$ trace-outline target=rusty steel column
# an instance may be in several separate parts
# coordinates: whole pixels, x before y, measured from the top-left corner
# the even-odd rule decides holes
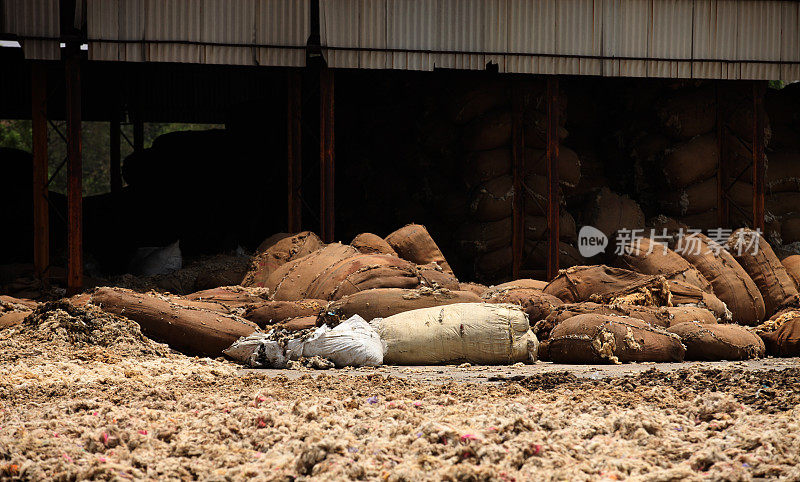
[[[121,161],[121,124],[119,114],[119,110],[115,110],[113,118],[110,123],[110,145],[109,160],[110,184],[111,192],[116,194],[120,192],[122,188]]]
[[[320,101],[321,105],[320,120],[320,179],[321,183],[320,202],[321,234],[324,242],[329,243],[334,242],[334,229],[335,217],[334,213],[335,165],[334,118],[334,77],[333,72],[324,66],[321,71],[320,84]]]
[[[81,141],[81,97],[80,56],[77,46],[72,46],[76,51],[69,54],[65,63],[66,73],[67,153],[68,157],[67,172],[68,254],[67,287],[68,294],[74,294],[82,289],[83,281],[82,228],[82,164]]]
[[[764,130],[765,122],[763,108],[763,99],[765,92],[765,84],[760,81],[754,81],[752,86],[753,106],[753,140],[752,144],[753,166],[753,229],[760,229],[763,234],[765,227],[765,174],[764,151],[765,147]]]
[[[287,77],[288,86],[287,93],[288,98],[287,107],[287,143],[288,179],[288,232],[293,233],[302,231],[302,211],[301,198],[302,176],[302,76],[299,70],[291,69]]]
[[[525,153],[523,119],[523,100],[518,83],[514,81],[511,86],[512,90],[512,164],[513,186],[514,195],[512,209],[512,278],[519,280],[524,248],[525,215],[524,206],[524,199],[525,195],[523,185],[525,161]]]
[[[547,76],[546,105],[547,118],[546,135],[547,139],[546,152],[548,195],[547,213],[548,221],[548,251],[546,271],[548,280],[552,280],[558,274],[559,266],[559,227],[560,209],[558,191],[559,184],[558,167],[557,163],[559,155],[559,139],[558,135],[559,125],[559,85],[557,76]]]
[[[47,183],[48,179],[47,109],[47,100],[46,69],[44,64],[36,61],[32,66],[32,143],[33,165],[33,221],[34,267],[36,277],[40,279],[47,285],[47,269],[49,265],[49,216]]]
[[[728,182],[729,182],[726,143],[726,126],[723,117],[722,101],[724,97],[719,80],[715,84],[716,133],[717,137],[718,159],[717,186],[717,211],[718,227],[725,228],[729,225],[729,201],[727,196]]]

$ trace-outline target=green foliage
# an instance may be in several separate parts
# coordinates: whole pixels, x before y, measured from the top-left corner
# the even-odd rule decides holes
[[[779,90],[785,87],[785,82],[781,80],[773,80],[768,82],[768,87],[774,89]]]

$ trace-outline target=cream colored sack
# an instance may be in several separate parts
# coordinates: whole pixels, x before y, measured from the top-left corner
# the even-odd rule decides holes
[[[387,346],[383,363],[401,365],[429,365],[462,362],[481,364],[508,364],[527,361],[535,361],[538,350],[538,340],[530,329],[527,315],[519,306],[508,304],[461,303],[444,306],[419,309],[400,313],[378,321],[377,330]]]

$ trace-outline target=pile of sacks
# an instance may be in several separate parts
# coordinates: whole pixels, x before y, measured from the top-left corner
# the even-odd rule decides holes
[[[242,286],[219,287],[183,296],[152,292],[139,293],[121,288],[100,288],[69,300],[74,304],[90,303],[139,323],[144,334],[187,354],[213,356],[226,355],[249,365],[281,367],[311,359],[313,366],[462,363],[505,364],[541,359],[561,363],[679,362],[685,360],[739,360],[769,355],[800,356],[800,255],[780,261],[766,241],[753,231],[740,229],[720,244],[704,236],[672,237],[664,245],[645,238],[629,246],[612,265],[575,266],[562,271],[550,282],[524,278],[492,287],[459,282],[423,225],[408,225],[383,238],[365,232],[348,244],[324,244],[313,232],[275,235],[263,243]],[[6,301],[7,318],[20,318],[30,307]]]

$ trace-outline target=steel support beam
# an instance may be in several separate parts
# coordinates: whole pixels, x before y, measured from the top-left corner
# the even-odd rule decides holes
[[[32,143],[33,165],[33,223],[34,263],[35,275],[46,284],[48,280],[47,271],[49,264],[49,215],[47,182],[48,178],[47,108],[47,94],[46,69],[44,63],[36,62],[32,64]]]
[[[525,151],[523,121],[524,100],[517,82],[512,82],[512,164],[513,186],[514,195],[512,209],[512,279],[519,279],[524,249],[525,215],[525,208],[524,201],[525,195],[523,183],[525,164]]]
[[[559,228],[560,210],[558,190],[559,184],[558,166],[559,146],[558,128],[559,124],[559,82],[557,76],[547,76],[546,107],[547,118],[546,135],[547,139],[546,152],[548,196],[547,212],[548,222],[548,251],[546,273],[548,280],[552,280],[558,274],[559,266]]]
[[[763,100],[765,92],[765,84],[761,81],[754,81],[752,86],[753,110],[753,134],[752,138],[753,174],[753,229],[759,229],[763,234],[765,227],[765,175],[764,150],[765,146],[764,131],[765,122],[764,115]]]
[[[730,206],[727,191],[729,187],[728,158],[726,146],[726,141],[727,129],[723,113],[722,104],[725,97],[720,81],[716,81],[715,88],[716,129],[718,152],[717,189],[717,211],[718,227],[723,228],[727,228],[729,224],[729,218]]]
[[[302,202],[301,197],[302,179],[302,76],[299,70],[291,69],[288,74],[287,79],[288,86],[287,93],[288,100],[287,104],[287,142],[288,180],[288,211],[287,215],[288,225],[288,232],[293,233],[302,231]]]
[[[121,161],[121,126],[119,110],[115,110],[113,118],[110,123],[110,131],[109,160],[110,184],[111,192],[115,194],[121,192],[122,188]]]
[[[323,241],[329,243],[334,241],[334,229],[335,217],[334,213],[335,165],[334,118],[334,77],[333,72],[324,66],[321,70],[320,85],[320,171],[320,204],[321,232]]]
[[[80,61],[78,46],[72,46],[75,51],[69,55],[65,63],[66,85],[67,139],[67,153],[68,157],[67,174],[68,263],[67,272],[67,288],[68,294],[73,294],[81,290],[83,283],[82,226],[82,164],[81,141],[81,94]]]

